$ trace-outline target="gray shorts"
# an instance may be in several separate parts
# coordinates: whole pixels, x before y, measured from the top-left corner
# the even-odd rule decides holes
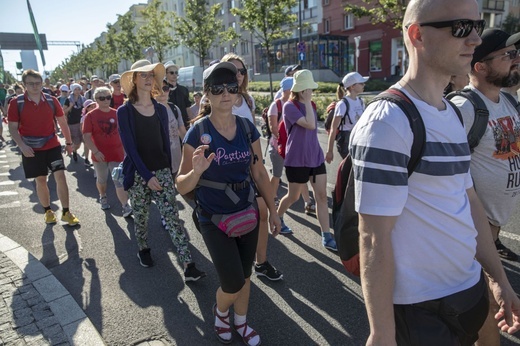
[[[269,151],[270,157],[272,164],[272,175],[277,178],[281,178],[281,177],[283,173],[284,163],[284,159],[278,152],[277,148],[275,148],[270,145],[269,147]]]
[[[119,162],[95,162],[94,160],[93,164],[96,174],[96,179],[97,183],[102,185],[107,184],[109,174],[112,178],[112,170],[120,164]],[[120,188],[124,186],[121,183],[116,180],[112,179],[116,188]]]
[[[78,145],[82,143],[83,141],[83,136],[82,132],[81,127],[82,124],[78,123],[79,124],[69,124],[68,126],[70,131],[72,143],[75,145]]]

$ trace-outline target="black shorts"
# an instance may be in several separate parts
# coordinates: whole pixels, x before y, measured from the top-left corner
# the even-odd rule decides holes
[[[320,166],[312,168],[306,167],[293,167],[285,166],[287,179],[291,183],[300,183],[305,184],[309,181],[309,177],[313,176],[313,184],[315,181],[315,176],[319,175],[326,174],[326,167],[324,162]]]
[[[33,178],[40,176],[47,176],[49,171],[54,172],[61,170],[65,170],[64,160],[61,151],[61,146],[57,146],[48,150],[38,151],[34,150],[34,157],[26,157],[22,155],[22,163],[25,174],[26,179]]]

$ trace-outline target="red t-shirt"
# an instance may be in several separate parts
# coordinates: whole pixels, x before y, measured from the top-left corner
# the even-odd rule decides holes
[[[116,95],[112,94],[113,102],[113,108],[117,110],[124,102],[125,96],[124,94]]]
[[[118,130],[116,110],[111,108],[109,112],[103,112],[97,108],[87,113],[83,123],[83,133],[91,133],[93,142],[96,146],[105,156],[105,162],[122,162],[124,157],[124,151]],[[92,156],[93,161],[98,162],[93,154]]]
[[[18,131],[21,136],[35,136],[44,137],[55,133],[55,128],[54,117],[62,117],[64,114],[60,102],[54,97],[52,97],[54,105],[54,112],[43,93],[41,93],[41,98],[38,104],[28,98],[27,93],[24,93],[24,104],[21,116],[18,112],[18,105],[16,97],[13,98],[8,107],[8,122],[19,122]],[[56,135],[52,138],[42,147],[37,149],[33,147],[33,150],[38,151],[47,150],[60,145],[60,144]]]

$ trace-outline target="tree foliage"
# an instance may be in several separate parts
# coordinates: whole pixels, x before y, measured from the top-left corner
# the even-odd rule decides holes
[[[142,58],[142,48],[137,39],[135,32],[135,28],[136,24],[132,17],[132,12],[128,12],[123,15],[118,15],[119,32],[116,33],[115,39],[118,45],[119,49],[118,53],[122,59],[128,60],[134,62]]]
[[[176,45],[182,45],[199,57],[200,66],[204,66],[204,61],[208,55],[208,51],[214,44],[219,34],[222,24],[221,20],[216,19],[218,13],[222,7],[221,3],[210,6],[208,0],[191,0],[186,2],[185,9],[185,14],[181,17],[173,12],[174,22],[174,36],[177,41]]]
[[[505,19],[502,24],[502,30],[512,35],[512,34],[517,33],[520,29],[520,19],[509,13]]]
[[[344,9],[348,13],[352,13],[356,18],[368,17],[372,24],[379,24],[381,23],[386,24],[394,28],[399,29],[402,27],[402,22],[408,1],[406,0],[361,0],[366,5],[358,5],[347,3]]]
[[[160,0],[154,0],[141,12],[145,20],[146,24],[138,29],[137,36],[138,41],[145,47],[150,46],[154,48],[160,61],[163,61],[164,54],[167,49],[172,47],[175,43],[174,39],[170,36],[169,32],[172,27],[170,20],[172,16],[165,11],[159,9],[161,2]]]
[[[297,20],[297,16],[290,10],[297,5],[297,0],[241,0],[241,7],[231,9],[232,14],[240,17],[240,25],[245,29],[249,31],[259,40],[262,47],[264,47],[267,56],[271,59],[270,50],[276,40],[289,37],[296,26]],[[271,98],[273,93],[271,68],[268,68],[271,92]],[[270,66],[274,65],[270,61]]]

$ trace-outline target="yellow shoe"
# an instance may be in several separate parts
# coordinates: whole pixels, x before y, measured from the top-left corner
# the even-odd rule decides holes
[[[80,222],[78,218],[68,211],[62,215],[61,221],[67,222],[69,226],[73,226],[79,224],[79,222]]]
[[[57,218],[55,214],[52,210],[47,210],[45,213],[44,219],[46,224],[53,224],[57,223]]]

